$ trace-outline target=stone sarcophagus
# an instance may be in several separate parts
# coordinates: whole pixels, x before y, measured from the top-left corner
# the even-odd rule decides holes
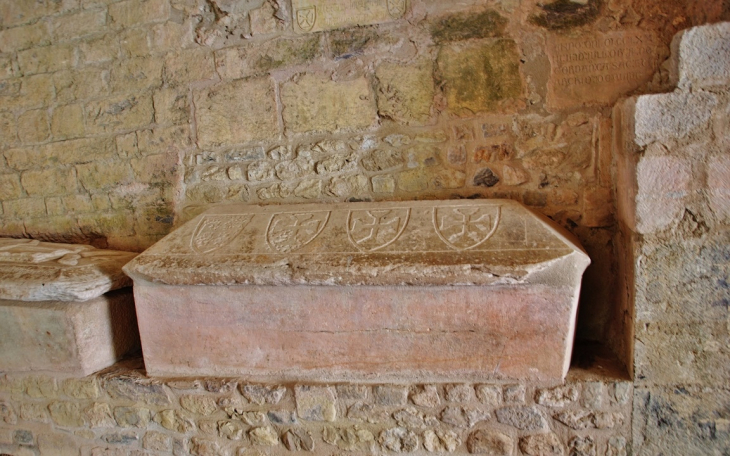
[[[376,381],[508,378],[560,379],[566,374],[570,360],[581,277],[590,260],[568,233],[519,204],[508,200],[475,200],[264,206],[234,205],[215,208],[190,221],[129,263],[124,269],[132,278],[146,369],[154,376],[243,376],[260,380]]]
[[[74,376],[85,376],[111,365],[128,352],[140,346],[130,280],[122,271],[122,266],[135,257],[134,253],[98,249],[85,245],[59,244],[23,239],[0,239],[0,372],[42,371],[54,374],[68,374]]]

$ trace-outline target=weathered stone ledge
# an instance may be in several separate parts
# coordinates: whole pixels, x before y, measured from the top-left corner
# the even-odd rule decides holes
[[[59,376],[0,374],[0,451],[15,454],[38,452],[43,455],[246,455],[303,453],[325,455],[344,450],[367,454],[426,452],[430,453],[519,455],[554,454],[620,454],[627,449],[633,389],[611,358],[597,358],[591,366],[573,369],[564,382],[537,382],[511,381],[472,383],[301,384],[253,383],[243,378],[217,378],[153,379],[145,376],[141,359],[130,359],[100,373],[82,379]]]
[[[97,249],[87,245],[60,244],[24,239],[0,239],[0,371],[13,372],[47,372],[53,374],[66,373],[78,376],[85,376],[111,365],[131,350],[135,350],[140,346],[130,280],[122,271],[122,266],[134,257],[134,253]]]

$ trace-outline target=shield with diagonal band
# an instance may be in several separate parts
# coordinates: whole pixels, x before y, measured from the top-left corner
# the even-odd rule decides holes
[[[312,5],[311,7],[303,8],[296,11],[296,18],[297,24],[301,30],[307,32],[313,29],[317,18],[316,7]]]
[[[435,209],[433,215],[433,222],[436,231],[441,240],[454,250],[466,250],[474,248],[482,244],[492,236],[499,225],[501,209],[497,204],[493,206],[464,206],[440,207]]]
[[[407,0],[387,0],[387,5],[389,14],[394,18],[397,19],[401,17],[405,14],[407,7]]]
[[[395,208],[384,210],[359,210],[350,212],[348,217],[347,230],[349,239],[360,251],[371,252],[384,248],[398,240],[408,223],[410,212],[410,208]]]
[[[248,214],[246,215],[204,215],[198,224],[191,239],[191,248],[198,253],[210,253],[228,245],[240,234],[252,219],[253,215]]]
[[[322,231],[326,225],[330,215],[330,211],[316,211],[318,212],[300,213],[280,213],[272,216],[267,229],[267,243],[274,249],[280,252],[286,253],[298,250],[313,241]]]

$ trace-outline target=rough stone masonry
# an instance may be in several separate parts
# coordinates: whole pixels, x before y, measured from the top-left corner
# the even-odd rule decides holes
[[[632,345],[638,346],[632,432],[624,427],[607,437],[604,411],[629,414],[612,408],[613,382],[582,386],[571,427],[549,419],[550,432],[522,430],[491,418],[496,431],[510,438],[512,454],[626,454],[634,445],[636,454],[727,452],[728,430],[727,340],[727,242],[724,215],[727,88],[723,73],[702,68],[727,68],[726,39],[716,28],[697,29],[676,42],[675,50],[685,49],[681,90],[672,94],[679,75],[677,60],[666,60],[675,32],[730,17],[724,1],[701,2],[617,0],[467,0],[456,2],[409,0],[402,15],[397,1],[373,20],[366,8],[351,22],[308,32],[300,29],[318,17],[299,10],[321,2],[156,0],[0,0],[0,233],[139,251],[215,202],[283,203],[507,196],[537,208],[575,233],[595,261],[586,274],[578,327],[579,336],[605,341],[633,368]],[[153,419],[165,409],[167,418],[187,415],[176,395],[160,407],[153,382],[96,396],[93,376],[89,393],[66,393],[64,379],[3,377],[0,431],[1,451],[13,454],[236,454],[239,444],[196,421],[168,430]],[[647,119],[663,119],[629,156],[642,165],[617,187],[638,188],[638,214],[614,212],[613,204],[612,147],[623,147],[623,128],[614,128],[613,102],[627,94],[665,93],[638,104]],[[504,438],[477,435],[472,450],[494,453]],[[520,383],[501,386],[504,404],[522,395]],[[360,421],[343,434],[350,441],[366,434]],[[527,408],[535,404],[534,386],[524,387]],[[273,441],[271,431],[255,432],[255,442]],[[399,448],[414,448],[411,433],[391,431],[409,442]],[[618,397],[631,396],[631,384],[623,381]],[[193,393],[208,395],[215,386],[195,386]],[[519,408],[508,414],[528,418],[536,414]],[[281,442],[268,451],[261,445],[251,452],[284,451]],[[692,115],[673,116],[672,112],[690,106]],[[554,417],[554,410],[537,405],[539,412]],[[245,129],[235,128],[226,119],[235,117]],[[444,401],[445,386],[436,385],[439,400]],[[614,293],[628,298],[619,306]],[[335,100],[338,114],[327,111]]]
[[[701,8],[678,2],[615,0],[568,1],[470,0],[456,3],[419,0],[342,1],[228,0],[41,0],[35,3],[1,0],[0,9],[0,234],[140,251],[212,204],[229,202],[278,203],[502,197],[522,201],[574,231],[595,261],[586,274],[585,299],[593,303],[580,313],[579,336],[598,339],[621,329],[610,323],[615,291],[613,242],[616,231],[612,195],[610,106],[623,94],[667,89],[666,70],[653,76],[667,55],[673,33],[697,23],[716,20],[725,14],[720,0],[705,1]]]
[[[149,455],[246,456],[304,454],[395,454],[400,453],[514,455],[627,455],[630,429],[632,383],[617,378],[607,359],[600,360],[601,367],[573,371],[566,382],[560,385],[523,383],[365,384],[293,385],[259,384],[236,378],[203,378],[176,380],[153,380],[144,376],[140,363],[130,362],[82,379],[32,375],[0,375],[0,451],[14,455],[95,456]]]

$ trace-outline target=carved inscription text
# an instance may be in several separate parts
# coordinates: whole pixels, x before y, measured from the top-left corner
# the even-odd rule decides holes
[[[617,98],[644,83],[653,75],[659,63],[660,54],[657,43],[653,35],[643,32],[613,32],[609,33],[598,33],[578,38],[553,38],[548,44],[548,53],[551,63],[550,100],[553,105],[560,107],[578,106],[584,104],[604,104],[613,103]]]

